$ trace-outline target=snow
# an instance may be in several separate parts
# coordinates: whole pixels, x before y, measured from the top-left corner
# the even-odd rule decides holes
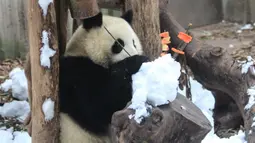
[[[251,66],[254,64],[254,60],[251,56],[247,56],[247,62],[243,61],[238,61],[241,65],[242,67],[241,72],[242,74],[246,74],[248,71],[248,70],[250,67]]]
[[[3,83],[0,85],[0,89],[6,92],[11,89],[12,91],[12,96],[20,100],[26,100],[28,97],[27,84],[27,80],[25,76],[25,71],[19,68],[14,68],[9,74],[10,79],[8,79]]]
[[[0,143],[30,143],[32,142],[31,138],[27,132],[21,132],[17,131],[13,132],[13,129],[9,128],[11,129],[1,130],[0,131]]]
[[[48,32],[44,30],[42,33],[42,38],[43,48],[42,46],[40,50],[41,52],[40,58],[41,66],[45,67],[50,68],[50,58],[54,56],[56,52],[56,51],[52,49],[49,47],[49,43]]]
[[[212,116],[213,114],[212,110],[214,109],[215,100],[211,92],[205,89],[203,89],[201,84],[191,78],[190,77],[191,87],[191,91],[193,100],[192,100],[195,105],[200,108],[203,113],[208,119],[213,127],[214,124],[214,121]],[[230,143],[228,142],[235,143],[246,143],[245,138],[245,134],[243,131],[239,131],[237,135],[232,136],[229,138],[219,138],[215,133],[214,135],[214,130],[212,127],[212,129],[206,136],[202,141],[201,143]],[[185,92],[181,91],[180,91],[184,96],[185,94]]]
[[[29,113],[30,111],[30,107],[28,102],[26,101],[18,101],[14,100],[14,101],[7,103],[6,103],[2,106],[0,106],[0,116],[5,117],[16,117],[20,122],[24,122],[24,121]]]
[[[43,16],[46,16],[47,15],[48,5],[49,7],[50,3],[53,3],[53,0],[38,0],[38,3],[43,11]]]
[[[166,104],[173,101],[176,98],[178,86],[179,82],[178,79],[180,75],[180,64],[173,59],[170,54],[166,55],[155,60],[155,61],[144,63],[142,65],[138,72],[136,74],[132,75],[133,85],[133,91],[132,104],[128,107],[135,110],[135,114],[134,116],[135,120],[139,123],[141,122],[142,116],[147,117],[149,114],[147,110],[152,107],[150,105],[154,106],[158,106]]]
[[[49,98],[45,100],[42,106],[42,109],[45,116],[45,121],[47,121],[51,120],[54,116],[54,102]]]
[[[136,114],[132,115],[128,115],[130,119],[134,118],[141,123],[143,117],[149,116],[149,111],[153,106],[157,106],[163,104],[167,104],[168,100],[172,101],[176,98],[176,93],[179,92],[185,97],[185,92],[179,89],[176,82],[179,77],[180,73],[180,67],[178,63],[174,62],[169,54],[152,62],[144,64],[142,66],[138,73],[132,77],[135,82],[133,85],[136,90],[134,90],[134,95],[132,99],[132,103],[130,107],[136,107]],[[191,78],[190,77],[191,86],[191,90],[193,102],[204,114],[208,119],[213,127],[213,122],[212,111],[214,107],[215,101],[213,96],[211,92],[205,89],[203,89],[201,84]],[[9,117],[15,117],[21,121],[24,121],[28,114],[30,110],[29,105],[27,101],[13,101],[9,103],[6,103],[2,106],[0,106],[0,116]],[[0,143],[31,143],[31,138],[27,132],[23,131],[14,131],[13,127],[9,128],[4,126],[0,128]],[[219,138],[214,132],[213,128],[206,136],[201,143],[229,143],[227,142],[236,143],[247,143],[245,140],[245,136],[244,132],[240,131],[235,135],[229,138]],[[54,102],[49,98],[47,98],[42,106],[46,121],[51,120],[54,116]],[[248,110],[254,102],[255,86],[251,87],[247,90],[247,94],[250,95],[250,99],[246,107]],[[7,91],[13,87],[13,82],[12,78],[8,79],[2,84],[0,86],[2,90]],[[24,74],[21,69],[15,68],[10,74],[10,77],[17,76],[16,79],[21,79]],[[18,83],[26,83],[27,81],[23,79]],[[180,107],[184,110],[186,110],[185,104]],[[22,88],[26,89],[28,87],[24,86]],[[153,88],[155,85],[158,89]],[[16,90],[21,92],[24,90]],[[155,98],[156,94],[159,98]],[[255,122],[255,117],[253,119]]]
[[[250,87],[247,91],[247,93],[250,97],[249,98],[249,100],[246,106],[245,107],[246,110],[250,109],[252,106],[253,105],[255,104],[255,86]]]
[[[241,26],[241,30],[249,30],[253,29],[253,28],[252,24],[248,24],[244,25],[242,28]]]

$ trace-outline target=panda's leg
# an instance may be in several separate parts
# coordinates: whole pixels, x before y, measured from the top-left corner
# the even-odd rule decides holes
[[[81,128],[75,121],[71,119],[71,117],[64,113],[60,113],[60,143],[112,143],[110,140],[110,136],[97,136],[88,132],[84,129]]]

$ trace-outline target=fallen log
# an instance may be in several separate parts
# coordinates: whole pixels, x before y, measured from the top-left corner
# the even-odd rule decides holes
[[[129,115],[134,114],[134,110],[126,109],[113,113],[111,131],[113,136],[112,137],[115,142],[122,143],[131,143],[129,142],[140,143],[144,142],[153,143],[197,143],[202,141],[206,135],[211,129],[211,126],[209,121],[197,106],[196,106],[191,102],[184,96],[179,93],[177,97],[173,102],[168,105],[164,105],[156,108],[153,108],[151,116],[145,119],[145,121],[140,124],[136,123],[136,121],[132,119],[129,119]]]
[[[254,70],[254,66],[251,66],[249,71],[245,74],[241,74],[241,69],[239,64],[236,60],[234,54],[241,49],[225,49],[221,47],[216,47],[199,42],[195,39],[190,43],[185,50],[188,65],[191,69],[194,75],[195,79],[207,88],[212,90],[216,90],[226,94],[232,98],[236,103],[239,109],[244,121],[245,132],[249,143],[255,143],[255,134],[253,131],[252,126],[255,110],[254,106],[252,106],[246,110],[245,107],[249,100],[250,96],[247,94],[247,90],[255,84]],[[163,4],[159,6],[161,10],[160,15],[160,25],[162,30],[170,31],[172,46],[177,46],[181,41],[176,37],[180,31],[185,32],[185,30],[173,17],[167,8]],[[251,56],[255,54],[255,50],[251,48],[250,49],[246,49]],[[253,98],[252,94],[251,98]]]

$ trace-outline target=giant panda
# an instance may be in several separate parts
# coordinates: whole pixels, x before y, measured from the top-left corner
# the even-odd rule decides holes
[[[143,63],[149,61],[147,57],[142,55],[143,51],[138,37],[131,27],[132,17],[132,11],[128,11],[122,17],[115,17],[104,15],[101,12],[95,16],[82,20],[82,24],[76,30],[67,44],[64,56],[60,58],[60,77],[59,81],[60,113],[60,143],[111,143],[109,128],[113,113],[119,110],[122,110],[131,99],[132,97],[132,81],[131,76],[137,72]]]

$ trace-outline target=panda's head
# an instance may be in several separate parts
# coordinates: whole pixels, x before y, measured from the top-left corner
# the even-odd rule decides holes
[[[137,35],[131,27],[132,18],[133,16],[132,11],[127,11],[123,16],[119,17],[115,17],[99,14],[93,17],[83,20],[83,24],[77,29],[69,41],[66,48],[65,56],[84,56],[89,58],[95,63],[108,68],[108,65],[115,63],[124,59],[130,56],[137,55],[141,55],[143,51],[142,47]]]

